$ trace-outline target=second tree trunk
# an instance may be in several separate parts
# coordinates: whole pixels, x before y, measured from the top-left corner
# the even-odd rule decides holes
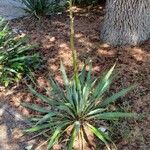
[[[104,22],[101,33],[101,38],[103,41],[113,45],[122,45],[129,44],[134,45],[142,42],[150,38],[150,0],[107,0],[106,7],[106,14],[104,20]]]

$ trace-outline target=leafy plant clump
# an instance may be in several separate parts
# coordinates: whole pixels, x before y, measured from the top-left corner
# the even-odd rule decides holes
[[[87,73],[86,68],[86,64],[83,69],[77,78],[73,77],[73,80],[68,80],[64,67],[61,63],[61,68],[63,79],[65,85],[65,89],[62,89],[56,81],[50,78],[50,84],[52,88],[51,97],[44,96],[31,87],[29,87],[30,91],[44,102],[48,103],[46,108],[37,105],[24,103],[22,105],[31,109],[37,111],[42,114],[32,119],[35,125],[31,128],[26,130],[26,132],[40,132],[41,134],[46,133],[48,137],[48,149],[51,149],[53,145],[59,141],[62,137],[66,137],[69,129],[70,131],[68,137],[67,149],[70,150],[72,149],[74,142],[77,136],[81,139],[85,138],[83,134],[86,128],[98,138],[105,143],[108,149],[110,149],[108,143],[112,141],[110,137],[95,125],[95,122],[112,121],[117,120],[121,118],[129,118],[135,116],[131,113],[127,113],[123,112],[113,111],[109,109],[109,104],[111,104],[131,90],[133,87],[126,88],[115,94],[105,99],[105,93],[108,89],[111,83],[112,83],[112,79],[111,75],[114,69],[114,66],[108,71],[100,81],[97,81],[97,79],[93,79],[91,75],[91,68]]]
[[[74,0],[75,4],[80,5],[84,5],[84,6],[96,4],[100,1],[96,0]]]
[[[39,18],[39,16],[49,15],[47,14],[52,13],[53,13],[61,11],[63,11],[63,5],[60,5],[60,0],[51,0],[53,1],[47,0],[22,0],[23,4],[27,7],[23,9],[26,9],[24,10],[33,15],[34,15]]]
[[[31,70],[36,67],[39,63],[39,55],[36,53],[31,52],[31,50],[36,49],[34,48],[38,46],[37,45],[33,45],[27,44],[28,42],[28,38],[26,37],[15,37],[11,30],[8,28],[7,23],[4,19],[0,18],[0,83],[5,86],[7,87],[8,85],[13,83],[15,82],[19,82],[22,78],[25,75],[31,73]]]
[[[133,113],[128,113],[121,111],[113,110],[108,106],[115,102],[119,98],[123,96],[131,90],[133,86],[122,90],[119,92],[110,96],[111,97],[106,97],[106,92],[108,92],[110,86],[113,80],[112,74],[115,67],[115,64],[104,76],[97,79],[93,78],[91,74],[92,67],[91,63],[89,64],[90,68],[87,72],[86,68],[87,64],[86,63],[80,73],[78,72],[77,57],[76,51],[74,45],[74,21],[72,7],[72,0],[70,0],[70,31],[71,29],[70,43],[72,52],[73,66],[74,72],[73,77],[69,80],[63,64],[61,62],[61,70],[64,84],[64,88],[60,87],[58,82],[51,77],[50,78],[51,89],[50,94],[47,89],[46,89],[49,96],[47,96],[37,92],[35,89],[29,86],[30,91],[42,101],[46,103],[43,107],[36,104],[28,103],[22,103],[23,106],[40,113],[40,115],[34,116],[30,119],[33,121],[33,126],[25,131],[29,133],[35,132],[38,135],[44,135],[47,137],[48,149],[52,149],[53,145],[62,141],[66,141],[67,150],[72,150],[75,142],[78,138],[81,142],[83,148],[83,140],[86,140],[89,145],[88,132],[90,132],[103,142],[106,146],[108,150],[110,150],[110,146],[109,143],[111,143],[115,146],[108,134],[102,131],[98,124],[103,123],[107,124],[111,121],[127,118],[131,118],[135,116]]]

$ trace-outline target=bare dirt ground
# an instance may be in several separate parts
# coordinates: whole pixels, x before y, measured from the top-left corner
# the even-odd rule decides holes
[[[126,111],[131,111],[135,112],[139,114],[144,114],[145,117],[141,120],[136,121],[134,120],[126,122],[127,121],[122,121],[122,123],[113,125],[112,126],[115,132],[114,135],[117,146],[119,150],[146,150],[150,149],[150,115],[149,117],[150,102],[150,41],[147,41],[141,45],[135,46],[117,47],[113,47],[102,42],[99,38],[102,20],[103,20],[103,12],[100,8],[96,10],[82,9],[75,9],[75,43],[78,54],[80,67],[87,58],[91,58],[93,62],[93,75],[98,76],[105,70],[111,67],[115,62],[117,63],[116,72],[118,75],[116,79],[111,87],[110,92],[112,93],[130,85],[136,84],[136,88],[131,92],[120,100],[117,104],[122,106]],[[41,18],[41,21],[34,18],[26,17],[22,19],[16,20],[10,22],[11,27],[14,28],[20,29],[27,35],[31,36],[31,42],[36,42],[40,44],[40,48],[38,50],[41,54],[43,58],[42,67],[34,73],[40,88],[41,93],[43,91],[43,87],[47,87],[47,81],[48,73],[54,75],[57,80],[61,83],[62,82],[59,69],[60,59],[62,59],[67,69],[68,74],[71,75],[72,71],[71,54],[69,42],[69,16],[65,13],[60,15],[56,15],[49,17]],[[9,103],[23,114],[28,115],[31,113],[26,109],[22,108],[20,104],[21,101],[25,101],[37,103],[37,101],[27,90],[26,86],[22,81],[22,83],[9,89],[5,89],[1,88],[0,94],[1,98],[5,97]]]

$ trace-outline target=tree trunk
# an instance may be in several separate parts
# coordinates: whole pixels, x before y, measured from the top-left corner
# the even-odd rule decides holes
[[[125,44],[135,45],[144,41],[150,38],[150,0],[107,0],[106,5],[106,14],[104,20],[104,22],[101,33],[101,38],[103,41],[113,45],[127,45]]]

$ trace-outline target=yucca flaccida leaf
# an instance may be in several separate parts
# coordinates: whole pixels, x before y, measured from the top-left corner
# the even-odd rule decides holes
[[[120,91],[121,92],[116,93],[109,97],[104,100],[100,105],[102,107],[104,107],[108,105],[113,102],[115,102],[118,98],[122,97],[127,94],[127,93],[135,88],[135,86],[130,86],[132,87],[129,87]]]

